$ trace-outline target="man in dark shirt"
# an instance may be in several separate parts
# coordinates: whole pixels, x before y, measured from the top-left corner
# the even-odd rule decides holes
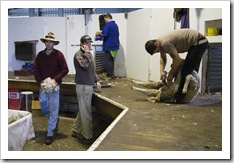
[[[93,90],[93,86],[96,84],[98,91],[101,87],[101,83],[100,85],[99,79],[95,71],[94,60],[92,55],[90,51],[91,51],[91,44],[92,40],[91,39],[88,35],[85,35],[81,37],[80,42],[80,50],[75,53],[74,58],[74,65],[76,72],[75,76],[76,90],[77,97],[79,108],[78,106],[79,110],[78,113],[73,125],[72,132],[72,137],[84,139],[85,143],[91,144],[94,140],[93,138],[92,111],[92,106],[91,106]]]
[[[54,45],[58,45],[60,43],[55,38],[54,34],[50,31],[45,37],[40,40],[44,43],[46,48],[38,53],[35,59],[34,64],[34,75],[35,79],[37,82],[41,87],[39,97],[42,112],[48,119],[48,125],[47,138],[45,143],[46,145],[50,145],[53,141],[54,132],[58,132],[58,126],[59,116],[58,118],[59,110],[59,87],[62,82],[62,78],[69,72],[68,67],[66,61],[62,52],[56,49],[54,49]]]
[[[117,24],[112,19],[112,15],[108,13],[104,17],[106,23],[102,31],[103,32],[97,32],[96,35],[99,36],[103,37],[103,51],[105,51],[106,55],[106,65],[107,77],[114,77],[114,59],[116,56],[118,52],[120,44],[119,41],[119,29]]]

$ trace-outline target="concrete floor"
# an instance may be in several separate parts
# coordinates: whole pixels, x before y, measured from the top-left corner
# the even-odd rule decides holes
[[[106,136],[104,140],[98,145],[95,151],[222,151],[222,94],[218,93],[206,95],[199,95],[191,104],[150,103],[146,100],[146,96],[131,90],[131,79],[118,78],[113,80],[109,80],[112,86],[108,88],[102,88],[101,95],[113,100],[129,108],[128,112],[126,113]],[[83,144],[70,136],[70,132],[73,119],[61,117],[60,126],[59,124],[60,129],[53,144],[49,146],[44,145],[44,139],[46,132],[46,125],[47,121],[43,117],[35,119],[36,138],[28,142],[23,150],[34,150],[32,151],[48,150],[55,151],[86,150],[90,147]],[[109,124],[101,121],[97,118],[94,123],[97,129],[96,132],[98,136]]]

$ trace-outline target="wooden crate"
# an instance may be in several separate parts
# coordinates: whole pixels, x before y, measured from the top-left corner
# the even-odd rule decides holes
[[[38,100],[32,100],[32,116],[35,117],[39,117],[43,116],[42,111],[41,113],[40,101]]]

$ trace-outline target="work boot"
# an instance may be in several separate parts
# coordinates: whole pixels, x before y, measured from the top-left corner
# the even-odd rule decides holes
[[[48,145],[52,144],[53,140],[53,136],[47,136],[45,143],[47,145]]]
[[[84,137],[80,134],[76,132],[72,131],[72,132],[71,136],[75,138],[82,139],[84,139]]]
[[[55,129],[54,128],[54,132],[58,132],[59,128],[58,129],[59,118],[58,118]]]
[[[89,139],[85,139],[83,140],[84,144],[89,145],[93,144],[95,140],[96,139],[93,138]]]

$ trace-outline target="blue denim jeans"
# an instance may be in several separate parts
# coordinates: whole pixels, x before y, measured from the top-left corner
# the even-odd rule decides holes
[[[55,127],[56,129],[57,120],[58,122],[59,108],[59,91],[57,91],[49,93],[44,92],[41,90],[40,89],[39,97],[41,108],[42,113],[48,118],[48,127],[47,136],[53,136],[54,132]]]

